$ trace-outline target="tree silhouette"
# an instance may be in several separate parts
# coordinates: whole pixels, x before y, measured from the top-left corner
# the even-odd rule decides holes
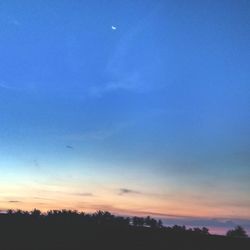
[[[158,228],[162,228],[163,226],[162,220],[158,220],[157,225],[158,223]]]
[[[202,233],[202,234],[207,235],[209,235],[209,229],[205,227],[202,227],[202,231],[201,229]]]
[[[136,217],[136,216],[132,218],[133,226],[143,226],[145,222],[144,219],[145,218]]]
[[[209,229],[205,227],[200,228],[202,229],[198,228],[193,228],[193,230],[192,231],[198,234],[205,235],[209,235]]]
[[[228,231],[227,235],[234,238],[222,236],[210,235],[208,228],[188,228],[176,225],[172,227],[167,227],[162,224],[161,220],[157,220],[149,216],[145,217],[127,217],[117,216],[105,211],[97,211],[96,213],[90,214],[73,210],[53,210],[43,213],[37,209],[32,210],[34,211],[11,210],[6,213],[0,213],[0,225],[1,245],[0,249],[8,250],[19,249],[25,249],[30,250],[35,249],[58,250],[81,249],[104,249],[137,250],[141,249],[146,250],[164,250],[169,245],[168,249],[175,250],[183,249],[192,250],[209,249],[203,247],[209,245],[210,249],[225,249],[232,250],[236,249],[245,250],[250,250],[250,242],[244,229],[239,226],[232,230]]]
[[[35,218],[36,218],[40,217],[42,213],[41,212],[41,211],[37,209],[33,209],[35,210],[31,211],[31,216]]]
[[[240,226],[236,226],[235,229],[229,230],[226,234],[226,236],[231,237],[245,238],[249,237],[248,236],[244,228]]]

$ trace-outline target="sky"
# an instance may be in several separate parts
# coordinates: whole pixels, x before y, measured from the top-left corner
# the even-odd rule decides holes
[[[83,211],[109,210],[113,213],[131,215],[149,215],[161,218],[167,223],[214,227],[219,233],[240,223],[250,232],[250,53],[250,4],[248,0],[181,1],[159,0],[107,1],[53,0],[2,0],[0,7],[0,210],[21,208],[27,210],[37,208],[43,211],[51,209],[77,209]]]

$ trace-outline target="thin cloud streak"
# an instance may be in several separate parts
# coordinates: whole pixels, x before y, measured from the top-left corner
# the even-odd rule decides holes
[[[128,74],[130,75],[125,77],[125,76],[120,79],[116,81],[112,81],[102,84],[91,86],[89,89],[89,95],[92,97],[101,97],[106,94],[122,90],[123,91],[137,92],[140,93],[145,91],[149,89],[143,84],[143,83],[140,77],[139,73],[135,72]]]
[[[74,133],[66,135],[61,136],[61,138],[65,140],[78,141],[97,140],[104,140],[111,137],[116,134],[120,132],[124,129],[132,125],[134,123],[130,122],[121,122],[111,128],[96,130],[91,130],[79,133]]]
[[[73,195],[79,196],[90,197],[94,196],[93,193],[90,193],[86,192],[88,193],[74,193]]]
[[[8,85],[4,82],[0,82],[0,88],[8,90],[20,90],[18,88],[10,86],[11,85]]]
[[[9,84],[4,81],[0,81],[0,89],[3,89],[11,91],[24,91],[29,89],[25,87],[19,88],[21,87],[16,87]]]
[[[135,194],[141,194],[141,192],[135,190],[124,188],[120,188],[119,191],[119,195]]]
[[[109,60],[106,66],[106,73],[108,77],[116,80],[108,81],[106,83],[93,86],[89,88],[89,94],[93,97],[101,97],[105,94],[116,91],[120,90],[138,92],[144,92],[150,90],[155,87],[153,83],[146,86],[142,76],[145,74],[139,70],[139,68],[131,70],[132,69],[127,69],[127,67],[124,63],[130,51],[133,46],[133,41],[141,32],[145,31],[145,24],[149,22],[157,13],[161,6],[161,4],[156,4],[150,13],[145,16],[140,21],[136,23],[126,32],[124,34],[118,43],[115,49],[113,54]],[[116,30],[116,27],[112,26],[112,29]]]

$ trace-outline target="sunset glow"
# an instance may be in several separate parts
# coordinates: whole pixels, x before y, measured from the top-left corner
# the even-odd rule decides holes
[[[246,1],[164,1],[94,1],[41,1],[16,1],[1,2],[0,36],[0,210],[17,209],[30,210],[37,208],[45,212],[52,209],[70,209],[88,212],[105,210],[124,215],[149,215],[163,219],[165,223],[187,223],[208,226],[218,233],[240,223],[250,232],[250,147],[249,84],[250,4]]]

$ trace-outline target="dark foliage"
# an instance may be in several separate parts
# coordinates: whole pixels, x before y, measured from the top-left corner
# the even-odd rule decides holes
[[[241,226],[237,226],[235,229],[231,230],[228,231],[226,235],[229,237],[247,238],[248,236],[246,232]]]
[[[149,217],[144,218],[136,217],[131,218],[127,217],[115,216],[108,212],[104,211],[99,211],[93,214],[87,214],[69,210],[54,210],[43,214],[36,209],[31,212],[27,212],[19,210],[15,211],[10,210],[4,214],[0,214],[0,249],[7,250],[80,250],[88,249],[89,250],[101,249],[138,250],[164,250],[177,250],[182,249],[193,250],[234,249],[241,250],[250,249],[250,239],[246,238],[229,237],[210,235],[207,228],[201,228],[188,229],[184,226],[164,227],[161,222]]]

